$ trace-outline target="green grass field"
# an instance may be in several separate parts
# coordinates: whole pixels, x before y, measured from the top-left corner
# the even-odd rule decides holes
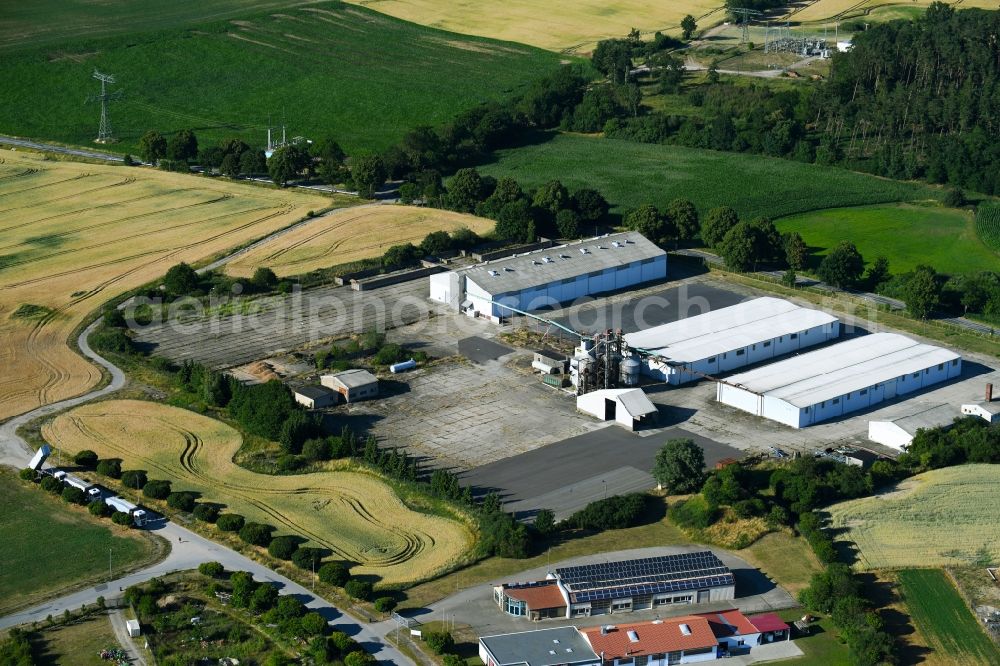
[[[874,206],[828,209],[784,218],[775,222],[781,232],[798,231],[819,257],[844,239],[853,241],[868,262],[880,255],[887,256],[892,273],[906,272],[921,264],[930,265],[940,272],[952,274],[996,269],[1000,264],[1000,255],[985,245],[977,233],[973,215],[967,211],[933,206],[899,205],[878,205]]]
[[[166,2],[159,0],[103,0],[99,2],[82,2],[62,0],[33,0],[29,2],[4,2],[0,26],[0,52],[19,49],[27,45],[51,44],[79,38],[83,29],[90,38],[150,30],[162,30],[261,11],[281,9],[306,4],[311,0],[173,0]]]
[[[136,535],[120,536],[121,528],[111,526],[110,521],[91,518],[84,508],[67,506],[62,500],[37,488],[29,488],[9,472],[0,473],[0,531],[0,614],[42,600],[48,595],[87,581],[93,582],[105,580],[108,574],[108,556],[111,549],[113,571],[117,577],[126,568],[153,557],[153,540]]]
[[[753,155],[726,153],[675,146],[646,144],[577,135],[558,135],[548,142],[501,153],[498,161],[479,170],[493,176],[513,176],[524,185],[534,187],[556,178],[571,188],[592,187],[602,192],[618,211],[646,203],[663,206],[676,197],[689,198],[703,213],[714,206],[731,205],[744,217],[766,216],[777,217],[825,208],[934,198],[936,194],[932,189],[914,184],[891,181],[839,169]]]
[[[1000,664],[1000,652],[985,634],[949,579],[940,569],[910,569],[898,571],[900,593],[908,609],[912,620],[932,649],[952,664]]]
[[[154,22],[134,20],[135,33],[83,41],[79,38],[41,47],[25,45],[4,54],[4,75],[0,80],[0,127],[4,133],[81,145],[90,144],[97,133],[100,108],[84,101],[100,87],[91,75],[94,68],[115,75],[125,98],[111,104],[111,122],[122,142],[109,148],[120,152],[134,151],[137,140],[148,128],[167,133],[191,127],[204,142],[237,136],[257,146],[266,142],[266,125],[286,123],[289,133],[315,139],[330,133],[349,151],[385,148],[414,126],[439,124],[479,102],[508,95],[525,82],[558,65],[560,55],[527,46],[459,35],[411,24],[358,7],[325,2],[284,9],[281,13],[255,13],[260,1],[236,18],[146,33]],[[18,22],[0,22],[0,42],[10,39]],[[28,14],[36,23],[46,20],[43,12]],[[219,9],[231,14],[233,2],[222,2]],[[193,4],[186,1],[190,16],[199,16]]]

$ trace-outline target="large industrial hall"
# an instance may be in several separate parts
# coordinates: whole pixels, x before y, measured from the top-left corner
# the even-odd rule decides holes
[[[860,337],[730,377],[717,383],[717,401],[798,429],[846,414],[960,376],[962,369],[961,356],[949,350],[918,342],[902,335],[891,333],[877,333]]]
[[[517,311],[531,311],[572,301],[580,297],[622,289],[644,283],[667,278],[667,254],[636,231],[612,234],[487,262],[430,276],[430,299],[450,305],[470,316],[484,317],[496,322],[504,321]]]
[[[840,323],[837,318],[822,311],[801,307],[780,298],[763,297],[626,335],[624,339],[629,347],[647,352],[642,367],[643,374],[675,385],[697,380],[705,375],[723,373],[835,339],[840,335]]]

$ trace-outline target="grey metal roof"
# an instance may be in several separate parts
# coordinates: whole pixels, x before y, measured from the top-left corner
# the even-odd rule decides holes
[[[594,652],[586,639],[575,627],[568,626],[554,628],[481,637],[480,641],[485,645],[499,666],[508,666],[518,664],[529,666],[551,666],[559,664],[587,664],[599,662],[599,658]]]
[[[946,349],[921,343],[898,334],[881,332],[859,337],[727,378],[726,382],[761,395],[766,394],[801,408],[852,393],[907,374],[959,359],[959,355]]]
[[[326,376],[333,378],[348,388],[357,388],[369,385],[378,381],[376,377],[366,370],[360,369],[352,369]]]
[[[458,270],[492,295],[515,292],[613,268],[624,266],[635,262],[666,255],[666,252],[637,232],[623,232],[579,241],[484,263]]]
[[[312,385],[307,385],[305,386],[300,386],[293,389],[294,392],[305,397],[313,400],[322,398],[332,394],[337,393],[325,387]]]
[[[958,410],[948,404],[940,404],[931,406],[923,405],[918,409],[912,409],[907,413],[890,421],[912,436],[921,428],[929,429],[951,424],[959,415]]]

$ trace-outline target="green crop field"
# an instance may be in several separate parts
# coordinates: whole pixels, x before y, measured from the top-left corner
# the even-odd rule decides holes
[[[953,664],[1000,664],[1000,653],[984,632],[950,581],[942,571],[934,569],[910,569],[898,571],[901,595],[908,609],[913,622],[933,650]]]
[[[6,470],[0,474],[0,533],[5,536],[0,541],[0,616],[16,608],[39,602],[47,596],[87,582],[105,581],[108,574],[109,548],[111,552],[113,570],[116,576],[122,575],[123,570],[156,557],[158,549],[151,536],[136,534],[128,534],[108,521],[92,518],[82,507],[71,507],[58,498],[39,489],[28,487]]]
[[[91,76],[94,69],[114,75],[125,98],[111,104],[111,122],[121,142],[110,149],[134,152],[137,140],[148,128],[167,133],[191,127],[203,141],[237,136],[254,145],[264,144],[267,124],[286,124],[291,135],[317,138],[330,133],[349,151],[385,148],[414,126],[439,124],[481,101],[504,96],[557,64],[561,56],[532,47],[455,34],[411,24],[365,9],[333,2],[321,2],[270,13],[252,13],[259,2],[238,18],[144,33],[149,23],[138,23],[136,32],[83,41],[79,36],[54,45],[22,45],[3,54],[4,76],[0,78],[0,132],[73,144],[89,144],[96,135],[100,109],[84,101],[100,87]],[[0,18],[0,40],[10,40],[14,27]]]
[[[778,217],[822,208],[925,199],[937,196],[932,189],[917,185],[886,180],[845,170],[747,154],[735,154],[665,145],[644,144],[579,135],[558,135],[548,142],[502,152],[496,162],[480,169],[491,176],[512,176],[526,186],[537,186],[556,178],[571,188],[592,187],[602,192],[618,212],[647,202],[662,206],[678,196],[694,202],[702,213],[715,206],[731,205],[744,217],[766,216]]]
[[[940,272],[952,274],[998,269],[1000,256],[983,242],[985,238],[982,231],[978,234],[972,214],[966,211],[935,206],[901,205],[877,205],[873,206],[828,209],[787,217],[777,221],[776,225],[781,232],[798,231],[811,248],[820,256],[844,239],[853,241],[868,262],[880,255],[887,256],[892,273],[906,272],[921,264],[929,265]],[[993,218],[994,232],[1000,233],[1000,214]]]
[[[981,241],[996,252],[1000,252],[1000,205],[994,204],[989,205],[980,205],[976,211],[975,226],[976,232]]]

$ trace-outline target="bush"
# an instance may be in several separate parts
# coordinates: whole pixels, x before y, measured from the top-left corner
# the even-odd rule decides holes
[[[435,653],[439,655],[452,652],[455,646],[455,642],[450,632],[444,631],[432,631],[424,633],[423,637],[425,642]]]
[[[378,663],[378,662],[374,656],[362,650],[359,650],[348,654],[344,659],[344,666],[373,666]]]
[[[286,454],[279,457],[276,462],[277,467],[279,471],[286,472],[294,471],[301,468],[304,464],[304,459],[298,455],[290,454]]]
[[[583,529],[601,530],[626,528],[638,524],[644,512],[646,496],[639,493],[633,493],[626,495],[614,496],[592,502],[583,509],[575,513],[566,520],[569,525]]]
[[[370,596],[372,592],[372,585],[370,582],[358,580],[349,580],[344,587],[345,591],[352,599],[363,600],[367,600]]]
[[[678,526],[697,529],[705,529],[714,523],[718,515],[717,507],[707,501],[700,495],[696,495],[687,500],[676,503],[668,510],[668,517]]]
[[[104,476],[115,479],[120,479],[122,476],[121,460],[117,459],[104,459],[99,462],[96,467],[96,472]]]
[[[272,538],[271,534],[274,528],[268,525],[257,523],[246,523],[239,531],[239,535],[240,539],[249,544],[261,547],[267,547]]]
[[[291,536],[280,536],[272,539],[268,545],[268,553],[273,557],[284,560],[290,560],[298,548],[298,538]]]
[[[216,524],[220,530],[228,532],[238,532],[245,526],[245,520],[242,515],[229,513],[230,514],[223,514],[218,517]]]
[[[466,662],[463,658],[455,654],[444,654],[443,657],[443,666],[464,666]]]
[[[125,512],[116,511],[112,514],[111,518],[113,522],[119,525],[126,526],[130,526],[133,524],[133,520],[129,514]]]
[[[147,475],[145,471],[139,470],[131,470],[121,473],[121,482],[124,487],[137,490],[143,488],[147,482]]]
[[[89,504],[88,510],[91,515],[97,517],[105,517],[109,515],[113,512],[113,509],[102,500],[98,500]]]
[[[142,491],[144,496],[153,499],[163,500],[167,498],[171,495],[171,482],[167,480],[149,480],[143,487]]]
[[[169,507],[182,511],[191,512],[195,507],[195,495],[190,492],[172,492],[167,497],[167,503]]]
[[[319,578],[324,583],[338,587],[343,587],[349,581],[349,570],[342,562],[329,562],[322,565],[318,572]]]
[[[324,635],[328,629],[328,625],[327,620],[317,612],[313,611],[307,613],[301,618],[300,623],[303,632],[308,636]]]
[[[374,605],[375,610],[383,613],[387,613],[393,610],[397,604],[396,600],[392,597],[384,596],[375,600]]]
[[[373,358],[374,363],[378,365],[387,366],[407,359],[407,351],[401,346],[394,343],[389,343],[380,348]]]
[[[86,503],[86,495],[81,489],[71,486],[66,486],[61,492],[62,499],[67,502],[81,505]]]
[[[327,460],[331,457],[331,446],[327,439],[321,438],[313,438],[304,442],[302,448],[302,457],[307,460],[314,462],[316,461]]]
[[[323,549],[311,547],[299,547],[293,553],[291,559],[294,564],[298,567],[305,570],[313,570],[321,568],[321,561],[324,554]]]
[[[763,515],[767,509],[763,501],[758,498],[738,501],[732,505],[733,510],[737,517],[744,519]]]
[[[63,488],[63,483],[59,480],[51,476],[44,476],[40,484],[41,488],[52,493],[60,493]]]
[[[966,197],[964,191],[960,188],[953,188],[947,192],[943,200],[945,206],[957,208],[963,206],[966,202]]]
[[[93,469],[98,463],[98,456],[94,451],[85,449],[78,452],[74,457],[74,461],[76,465],[89,469]]]
[[[194,506],[193,514],[196,519],[209,523],[215,523],[219,517],[219,508],[215,505],[203,503],[199,503]]]
[[[198,569],[199,573],[206,576],[214,578],[219,577],[223,574],[225,570],[223,565],[218,562],[213,561],[209,562],[204,562],[198,565]]]
[[[34,481],[36,477],[36,473],[34,469],[26,468],[19,471],[19,479],[26,481]]]

